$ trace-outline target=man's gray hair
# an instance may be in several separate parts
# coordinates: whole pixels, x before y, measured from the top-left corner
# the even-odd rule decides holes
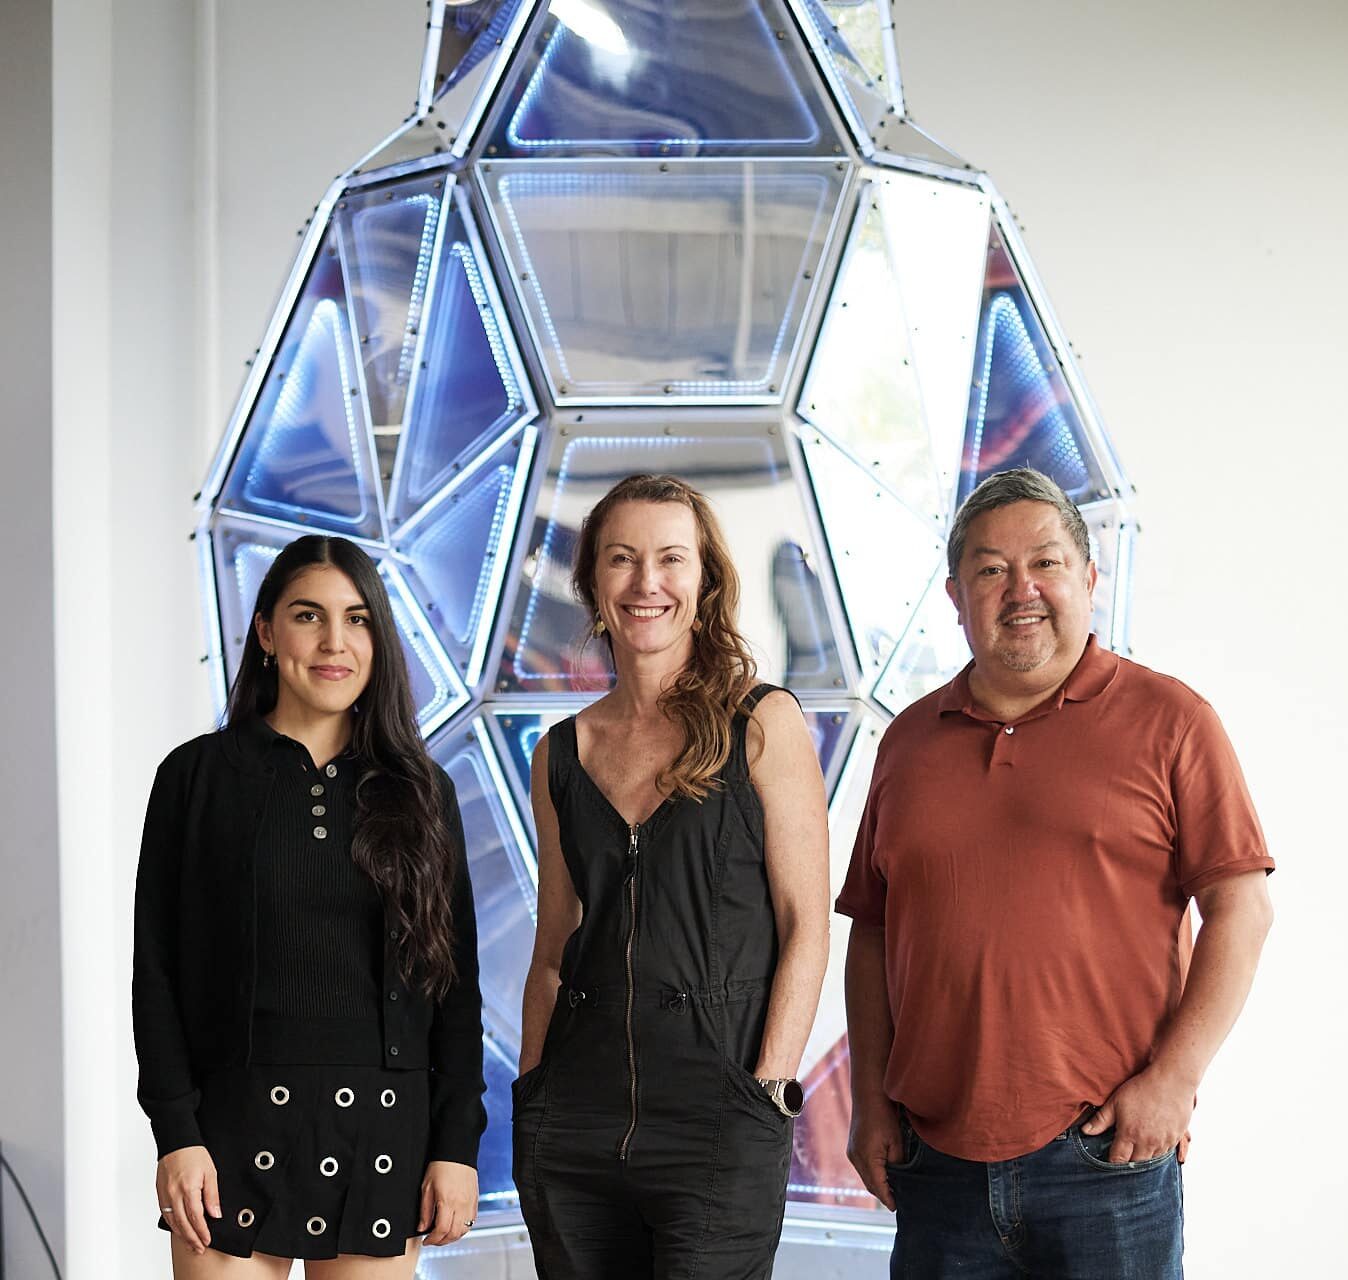
[[[982,481],[967,497],[957,512],[952,525],[947,547],[949,576],[956,579],[969,529],[974,519],[983,513],[1021,501],[1043,502],[1056,508],[1064,527],[1081,555],[1083,565],[1091,560],[1088,528],[1078,508],[1059,485],[1047,475],[1032,468],[1016,468],[996,473]]]

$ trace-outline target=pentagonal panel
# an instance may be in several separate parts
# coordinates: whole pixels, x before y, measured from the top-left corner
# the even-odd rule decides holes
[[[394,552],[452,659],[468,684],[475,684],[480,674],[516,526],[536,434],[532,427],[514,431],[492,453],[483,455],[455,479],[423,513],[394,539]]]
[[[931,577],[942,561],[944,545],[933,524],[905,507],[863,467],[811,429],[802,431],[802,446],[864,680],[872,679],[887,661],[922,598]]]
[[[223,516],[215,520],[211,532],[222,639],[228,683],[236,674],[262,579],[280,550],[296,538],[313,530]],[[430,732],[468,702],[468,694],[395,567],[385,559],[376,545],[363,547],[376,561],[390,598],[408,668],[414,702],[423,731]]]
[[[415,510],[433,499],[483,448],[493,447],[510,427],[534,413],[534,404],[526,386],[504,313],[479,247],[465,198],[446,206],[443,233],[437,251],[422,344],[417,353],[417,369],[392,478],[389,513],[394,530],[413,518]]]
[[[763,678],[800,690],[842,688],[844,675],[830,622],[813,536],[780,431],[711,428],[700,422],[698,435],[573,434],[557,436],[539,500],[497,680],[498,690],[530,692],[602,691],[611,682],[604,645],[585,641],[590,623],[572,596],[569,583],[576,538],[585,514],[618,479],[635,472],[671,472],[686,480],[713,500],[741,578],[741,629],[754,647]]]
[[[1063,376],[1060,364],[996,222],[990,227],[975,371],[968,409],[965,449],[959,487],[961,500],[986,476],[1016,466],[1031,466],[1053,477],[1078,504],[1111,496],[1080,413]]]
[[[869,183],[864,187],[845,254],[838,270],[799,404],[800,414],[873,470],[876,480],[938,525],[945,522],[950,484],[938,472],[916,372],[906,314],[899,286],[898,261],[902,246],[891,246],[880,202],[883,185]]]
[[[829,237],[846,175],[831,162],[575,162],[560,166],[514,162],[482,166],[487,198],[543,364],[557,400],[566,402],[776,399],[787,372],[816,270]]]
[[[794,26],[781,0],[554,0],[488,130],[487,156],[569,156],[598,153],[609,155],[834,154],[839,141],[825,109],[816,73],[798,43]]]
[[[346,536],[379,537],[383,527],[368,427],[359,393],[359,376],[345,287],[335,236],[330,230],[314,260],[254,404],[223,491],[222,503],[231,509],[276,519],[293,520]]]
[[[516,815],[494,751],[478,717],[465,729],[456,730],[431,743],[431,751],[452,779],[462,819],[478,928],[478,949],[486,1047],[488,1127],[481,1146],[478,1169],[483,1200],[512,1199],[513,1187],[510,1178],[510,1080],[517,1071],[523,987],[532,949],[536,903],[536,867]]]

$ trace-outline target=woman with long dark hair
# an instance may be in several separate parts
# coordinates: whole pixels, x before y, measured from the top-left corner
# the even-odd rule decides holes
[[[801,710],[788,692],[756,682],[755,665],[737,625],[739,580],[707,498],[675,477],[640,475],[622,480],[594,507],[582,525],[572,584],[617,675],[610,693],[552,728],[533,755],[532,794],[539,841],[538,929],[524,997],[520,1079],[515,1084],[515,1178],[540,1274],[551,1280],[692,1276],[705,1280],[768,1277],[782,1222],[793,1127],[803,1099],[796,1075],[814,1014],[827,959],[829,902],[826,806],[820,771]]]
[[[223,729],[179,746],[161,765],[149,800],[136,887],[133,1020],[140,1073],[138,1099],[151,1120],[159,1155],[156,1183],[161,1225],[171,1230],[174,1277],[285,1276],[297,1257],[313,1280],[412,1276],[421,1232],[432,1245],[458,1239],[472,1224],[477,1202],[476,1155],[485,1122],[475,923],[459,814],[451,782],[429,757],[418,729],[404,660],[386,591],[371,558],[348,540],[314,535],[295,540],[278,555],[261,585]]]

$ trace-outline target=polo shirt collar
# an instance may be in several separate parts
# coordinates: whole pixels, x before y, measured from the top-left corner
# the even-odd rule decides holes
[[[1063,685],[1052,695],[1026,715],[1031,715],[1047,706],[1057,709],[1066,701],[1083,702],[1091,699],[1106,691],[1116,678],[1120,664],[1119,656],[1100,645],[1093,632],[1088,637],[1083,654]],[[986,718],[976,705],[971,693],[969,679],[974,666],[972,661],[940,691],[937,707],[938,713],[961,712],[976,718]]]

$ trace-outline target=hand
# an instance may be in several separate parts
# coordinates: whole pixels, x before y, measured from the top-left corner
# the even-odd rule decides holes
[[[848,1158],[869,1192],[891,1211],[897,1208],[887,1180],[886,1164],[903,1162],[905,1153],[897,1106],[888,1097],[865,1105],[858,1105],[854,1100],[847,1150]]]
[[[1083,1132],[1094,1135],[1115,1126],[1115,1135],[1107,1158],[1112,1164],[1153,1159],[1183,1145],[1187,1151],[1187,1128],[1194,1106],[1194,1089],[1192,1083],[1169,1075],[1153,1065],[1121,1084],[1098,1111],[1082,1127]]]
[[[211,1240],[206,1215],[217,1219],[221,1218],[216,1170],[207,1148],[198,1145],[181,1148],[167,1154],[159,1160],[156,1173],[157,1202],[170,1229],[199,1255],[204,1253]]]
[[[418,1232],[427,1232],[424,1243],[428,1245],[441,1245],[458,1240],[466,1233],[477,1215],[478,1183],[476,1170],[469,1166],[447,1161],[430,1161],[423,1179]]]

